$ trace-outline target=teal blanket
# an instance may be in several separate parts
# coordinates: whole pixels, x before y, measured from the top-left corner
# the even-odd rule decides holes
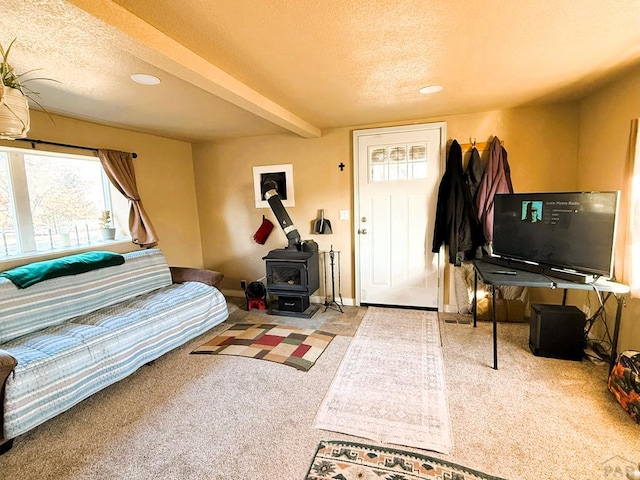
[[[17,287],[23,289],[42,281],[62,276],[74,275],[106,267],[120,265],[126,261],[123,256],[115,253],[103,251],[93,251],[45,261],[37,262],[22,266],[0,273],[0,277],[5,277],[12,281]]]

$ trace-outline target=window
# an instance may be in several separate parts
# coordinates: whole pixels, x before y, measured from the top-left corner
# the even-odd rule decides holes
[[[420,179],[427,177],[427,144],[407,145],[399,144],[401,145],[390,145],[369,147],[369,182],[379,182]]]
[[[0,259],[18,255],[69,249],[91,245],[102,241],[99,219],[103,210],[109,210],[116,219],[112,206],[112,195],[121,196],[109,183],[97,158],[93,157],[26,150],[0,147]],[[121,234],[125,229],[119,228]]]
[[[2,248],[0,255],[5,256],[14,255],[18,253],[17,246],[17,241],[14,228],[15,222],[14,211],[11,192],[9,188],[10,184],[9,178],[8,159],[5,152],[0,152],[0,228],[2,232]]]

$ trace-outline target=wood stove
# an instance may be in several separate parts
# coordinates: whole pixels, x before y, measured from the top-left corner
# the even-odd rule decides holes
[[[309,296],[319,288],[319,262],[317,246],[314,241],[313,244],[308,244],[309,251],[287,248],[271,250],[268,255],[264,257],[266,268],[267,294],[278,296],[278,309],[274,312],[281,315],[304,316],[311,316],[317,311],[317,307],[310,306]]]
[[[316,242],[312,240],[302,241],[297,230],[283,205],[277,190],[278,186],[275,180],[267,178],[261,186],[262,193],[268,202],[288,240],[288,247],[270,251],[263,259],[266,263],[267,294],[278,296],[278,309],[272,309],[270,313],[310,318],[320,307],[310,305],[309,296],[319,288],[319,269],[318,246]]]

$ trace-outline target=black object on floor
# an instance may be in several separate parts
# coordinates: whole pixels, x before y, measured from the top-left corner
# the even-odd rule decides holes
[[[340,312],[344,313],[342,309],[342,299],[340,291],[340,252],[334,252],[332,245],[329,252],[331,275],[331,284],[332,292],[331,301],[328,300],[328,297],[325,297],[325,312],[331,305],[335,305]],[[338,270],[338,294],[340,297],[340,304],[336,302],[335,279],[335,263],[336,255],[338,260],[337,264]],[[325,260],[325,292],[326,290],[326,258]]]
[[[530,334],[529,345],[534,355],[539,356],[571,360],[581,360],[583,355],[586,319],[584,313],[575,306],[552,305],[542,304],[531,304]]]

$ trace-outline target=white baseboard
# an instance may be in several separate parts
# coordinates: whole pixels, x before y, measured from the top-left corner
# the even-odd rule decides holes
[[[325,301],[325,297],[317,296],[311,296],[310,299],[311,303],[319,304],[323,305]],[[347,306],[353,306],[356,304],[355,303],[354,299],[350,298],[342,298],[342,305]]]
[[[458,307],[457,305],[445,304],[444,307],[444,313],[458,313]]]

